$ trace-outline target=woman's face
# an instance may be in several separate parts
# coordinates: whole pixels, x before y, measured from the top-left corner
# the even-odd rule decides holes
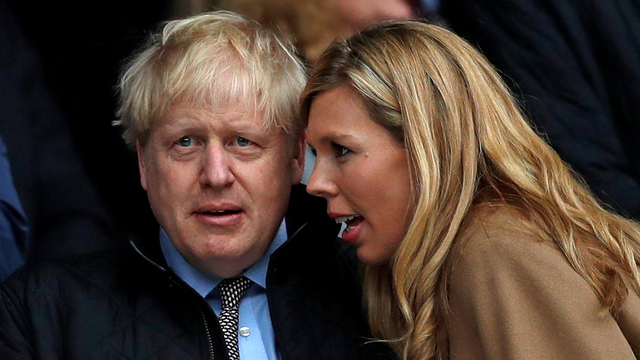
[[[327,214],[338,222],[345,222],[347,226],[342,235],[345,241],[355,246],[362,262],[369,264],[382,264],[389,261],[406,233],[411,217],[411,196],[410,173],[405,149],[385,128],[373,121],[366,110],[364,102],[358,93],[349,86],[341,86],[319,95],[311,104],[308,131],[308,142],[317,154],[316,162],[306,190],[312,195],[324,197],[328,203]]]

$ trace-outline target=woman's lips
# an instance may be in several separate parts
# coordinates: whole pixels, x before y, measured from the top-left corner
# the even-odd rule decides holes
[[[356,216],[346,221],[346,227],[342,234],[342,238],[345,242],[353,244],[357,241],[362,231],[362,227],[361,225],[364,220],[364,218],[360,216]]]

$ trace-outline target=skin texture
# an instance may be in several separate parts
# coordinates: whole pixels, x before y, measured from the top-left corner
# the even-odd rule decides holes
[[[346,225],[357,225],[354,229],[343,233],[343,239],[356,246],[360,260],[369,264],[381,264],[389,261],[406,233],[410,221],[411,207],[411,195],[410,174],[406,153],[402,145],[392,138],[389,132],[370,118],[359,95],[349,86],[341,86],[321,94],[311,103],[308,132],[309,145],[316,150],[317,160],[306,190],[312,195],[324,197],[328,203],[328,215],[334,218],[357,214],[364,217]]]
[[[138,142],[137,147],[142,186],[146,190],[154,214],[181,255],[193,266],[202,271],[225,278],[236,276],[260,258],[269,246],[286,212],[292,185],[300,181],[304,164],[303,139],[295,145],[298,151],[290,151],[284,134],[274,129],[265,129],[262,118],[251,101],[237,101],[205,109],[184,104],[177,104],[151,125],[148,142],[143,145]],[[214,216],[204,211],[228,211]]]

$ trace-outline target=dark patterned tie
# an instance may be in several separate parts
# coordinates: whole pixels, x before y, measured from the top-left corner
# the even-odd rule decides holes
[[[239,324],[238,311],[239,303],[241,298],[249,287],[252,281],[243,276],[242,277],[222,280],[218,285],[218,289],[221,297],[222,309],[219,318],[220,324],[227,347],[230,360],[240,360],[238,345],[238,328]]]

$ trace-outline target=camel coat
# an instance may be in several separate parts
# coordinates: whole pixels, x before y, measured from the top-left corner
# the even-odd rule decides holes
[[[454,254],[449,287],[450,308],[445,315],[449,340],[449,355],[452,359],[640,359],[640,297],[631,289],[620,315],[617,319],[603,309],[591,287],[569,264],[559,249],[549,242],[538,240],[517,215],[509,210],[485,208],[477,211],[459,239],[462,245]]]

